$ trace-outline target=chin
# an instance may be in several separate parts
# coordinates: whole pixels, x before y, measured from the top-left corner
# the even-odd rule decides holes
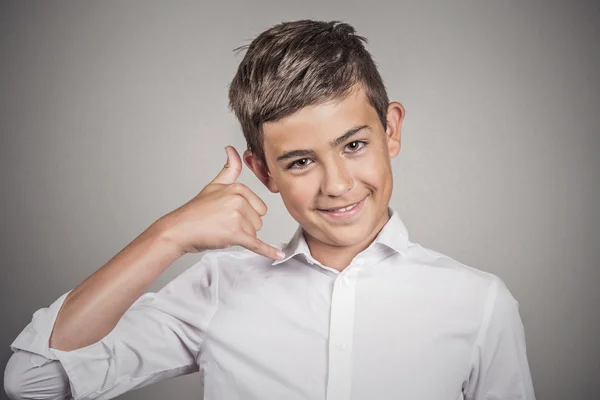
[[[367,240],[371,233],[371,229],[366,229],[365,225],[360,226],[348,227],[330,227],[326,230],[322,230],[318,229],[318,235],[311,235],[320,241],[332,246],[341,247],[348,247],[358,245]]]

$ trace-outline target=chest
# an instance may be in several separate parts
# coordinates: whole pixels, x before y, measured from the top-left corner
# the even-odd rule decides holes
[[[347,276],[347,279],[324,279],[312,277],[289,286],[276,281],[244,286],[220,305],[209,327],[209,333],[199,361],[205,384],[205,398],[250,399],[256,398],[317,399],[414,398],[425,399],[456,399],[468,371],[472,343],[476,329],[469,316],[450,301],[445,302],[424,294],[415,293],[414,288],[401,282],[379,282]]]

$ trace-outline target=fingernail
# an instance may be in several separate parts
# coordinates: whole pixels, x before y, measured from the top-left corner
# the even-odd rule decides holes
[[[285,258],[285,253],[281,251],[278,251],[277,254],[280,260],[283,260],[281,259]]]

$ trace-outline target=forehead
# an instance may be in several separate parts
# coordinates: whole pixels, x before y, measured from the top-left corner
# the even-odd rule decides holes
[[[302,148],[316,148],[322,146],[329,146],[329,142],[344,134],[347,130],[359,125],[369,125],[373,128],[379,121],[376,111],[369,103],[364,91],[360,89],[353,92],[342,100],[332,101],[316,105],[308,106],[291,115],[274,122],[263,123],[263,140],[265,152],[273,155],[285,151]]]

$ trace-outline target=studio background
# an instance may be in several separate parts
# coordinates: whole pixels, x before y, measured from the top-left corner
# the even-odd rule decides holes
[[[400,213],[412,240],[502,278],[518,301],[526,332],[528,357],[538,400],[600,399],[600,264],[598,260],[600,116],[600,7],[598,2],[441,1],[437,2],[378,1],[280,2],[240,1],[207,2],[125,1],[82,2],[2,1],[0,8],[0,187],[1,193],[0,364],[3,370],[11,354],[9,346],[37,309],[45,307],[103,265],[156,219],[193,198],[225,164],[224,145],[231,144],[241,153],[246,147],[237,121],[228,109],[227,88],[244,53],[232,52],[267,28],[282,21],[308,18],[349,21],[369,42],[368,47],[380,69],[391,98],[406,106],[400,155],[393,161],[395,189],[391,203]],[[269,208],[260,238],[275,245],[289,238],[296,226],[277,195],[270,194],[246,168],[239,179],[263,198]],[[201,399],[198,373],[160,383],[123,395],[122,399]],[[198,255],[185,255],[150,288],[155,291],[193,264]]]

